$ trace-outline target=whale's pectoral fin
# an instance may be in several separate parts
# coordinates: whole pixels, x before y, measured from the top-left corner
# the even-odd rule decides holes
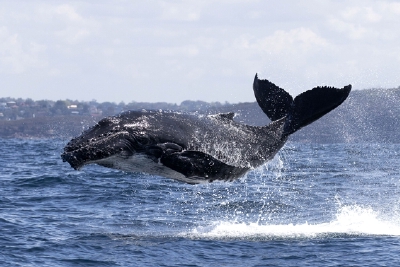
[[[146,155],[152,159],[153,161],[157,163],[162,156],[165,155],[169,155],[178,152],[182,152],[183,148],[177,144],[173,143],[160,143],[162,144],[153,145],[146,147],[146,152],[145,150]]]
[[[206,177],[213,174],[217,173],[220,163],[212,157],[202,152],[194,151],[186,151],[179,153],[175,153],[168,155],[164,155],[161,159],[161,163],[170,168],[183,174],[187,177]]]
[[[196,151],[183,151],[185,152],[174,153],[169,155],[165,154],[161,157],[160,162],[166,166],[184,175],[189,178],[192,177],[196,177],[196,179],[203,177],[204,181],[208,181],[211,182],[215,180],[228,180],[233,178],[237,178],[241,176],[249,170],[244,168],[239,168],[232,166],[226,164],[216,159],[209,155],[202,152]]]

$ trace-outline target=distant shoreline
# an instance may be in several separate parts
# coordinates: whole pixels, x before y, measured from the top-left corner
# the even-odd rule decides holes
[[[53,117],[42,117],[8,121],[0,121],[0,138],[37,138],[35,139],[44,138],[61,138],[63,139],[78,135],[82,131],[92,125],[94,125],[99,118],[95,118],[90,116],[55,116]]]
[[[295,133],[290,137],[291,141],[315,143],[370,142],[379,143],[400,143],[400,89],[375,89],[373,90],[353,91],[345,102],[339,107],[317,121]],[[49,114],[53,111],[52,115],[46,116],[39,113],[26,118],[13,120],[0,119],[0,138],[56,138],[67,139],[78,135],[84,130],[93,125],[102,118],[121,112],[112,106],[108,106],[103,103],[95,107],[90,105],[86,107],[77,105],[68,108],[67,103],[58,102],[59,108],[53,109],[57,105],[46,107],[45,103],[35,103],[40,106],[31,106],[9,107],[8,112],[16,114],[24,109],[23,115],[29,114],[33,109],[44,109]],[[123,110],[147,109],[180,111],[187,112],[197,112],[201,114],[209,114],[235,112],[234,120],[246,124],[259,126],[266,125],[270,122],[266,115],[261,111],[256,102],[232,104],[210,103],[199,101],[184,101],[180,106],[164,103],[131,103],[124,106]],[[90,112],[87,114],[71,113],[71,110],[75,111]]]

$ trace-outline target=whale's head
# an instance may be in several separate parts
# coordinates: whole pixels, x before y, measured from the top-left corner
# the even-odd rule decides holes
[[[117,155],[124,156],[131,156],[137,149],[137,145],[141,136],[135,135],[135,130],[131,127],[127,127],[123,117],[119,116],[114,117],[108,117],[101,120],[95,125],[85,131],[79,136],[74,138],[65,146],[64,151],[61,156],[64,162],[68,162],[74,169],[79,169],[85,165],[91,163],[95,163],[106,158]]]

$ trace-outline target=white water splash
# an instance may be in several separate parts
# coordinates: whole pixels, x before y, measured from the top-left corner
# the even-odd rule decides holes
[[[370,208],[361,207],[356,205],[340,207],[335,219],[331,222],[316,224],[308,224],[308,223],[293,225],[295,224],[262,225],[254,223],[216,222],[207,227],[199,227],[194,230],[188,235],[193,238],[214,238],[218,239],[229,238],[261,238],[265,237],[270,238],[313,238],[321,236],[342,234],[357,235],[373,235],[400,236],[400,225],[392,222],[378,218],[378,213]]]

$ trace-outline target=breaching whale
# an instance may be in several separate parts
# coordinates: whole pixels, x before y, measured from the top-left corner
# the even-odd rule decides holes
[[[254,94],[260,107],[272,122],[265,126],[252,126],[239,123],[233,120],[234,113],[228,113],[212,115],[199,115],[160,111],[127,111],[115,116],[107,117],[101,120],[97,124],[85,131],[78,137],[72,139],[65,147],[61,157],[75,169],[79,169],[85,165],[94,163],[103,166],[131,172],[142,172],[171,178],[192,184],[211,182],[217,180],[231,181],[240,177],[250,170],[259,166],[272,159],[283,146],[291,134],[318,119],[340,105],[347,97],[351,90],[351,84],[340,89],[329,87],[316,87],[299,95],[293,99],[289,93],[267,80],[260,80],[256,74],[253,85]]]

